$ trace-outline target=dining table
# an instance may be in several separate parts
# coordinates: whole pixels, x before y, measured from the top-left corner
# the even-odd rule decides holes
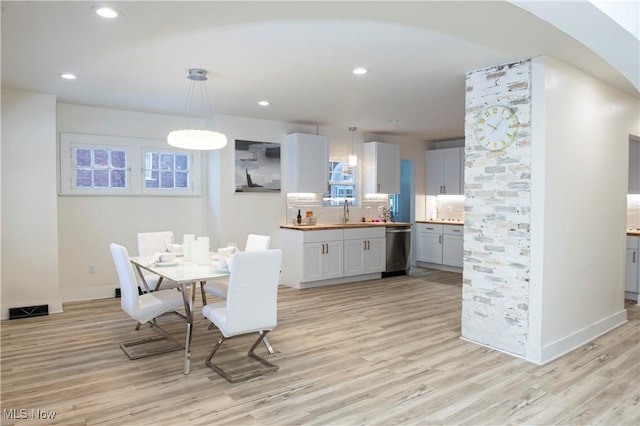
[[[193,309],[197,284],[204,286],[208,280],[229,276],[229,270],[223,266],[224,261],[212,252],[205,263],[194,263],[186,260],[182,257],[178,257],[174,260],[167,262],[159,262],[157,256],[139,256],[130,258],[131,262],[136,269],[147,291],[154,291],[159,287],[160,281],[154,290],[149,288],[142,272],[146,270],[158,275],[163,280],[175,282],[182,293],[187,324],[184,359],[184,375],[189,374],[191,365],[191,343],[193,332]]]

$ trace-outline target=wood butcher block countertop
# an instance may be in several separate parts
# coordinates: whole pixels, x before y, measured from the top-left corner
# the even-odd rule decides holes
[[[354,223],[338,224],[327,224],[305,225],[283,225],[279,227],[282,229],[286,229],[306,231],[328,230],[353,228],[374,227],[401,227],[412,226],[412,223],[396,222],[352,222]]]
[[[627,229],[627,236],[640,236],[640,229]]]

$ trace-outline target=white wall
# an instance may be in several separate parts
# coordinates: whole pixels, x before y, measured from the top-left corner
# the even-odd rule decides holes
[[[622,323],[626,318],[624,306],[626,202],[629,134],[638,134],[640,112],[637,100],[562,62],[549,57],[534,59],[532,139],[532,225],[530,323],[527,359],[540,363],[546,362]]]
[[[109,251],[109,244],[114,241],[127,247],[131,255],[137,254],[136,233],[149,231],[172,230],[179,241],[185,233],[208,235],[205,224],[206,204],[204,195],[200,197],[80,196],[59,196],[57,201],[60,257],[60,291],[63,301],[83,300],[96,298],[113,297],[118,284],[117,277]],[[65,132],[156,139],[160,146],[164,146],[168,132],[182,125],[183,118],[168,116],[65,104],[58,104],[57,132]],[[207,169],[205,160],[203,166],[203,179],[206,179]],[[95,274],[89,274],[89,265],[95,265]],[[55,155],[47,159],[55,166],[56,159]]]
[[[60,312],[62,308],[58,283],[58,242],[56,192],[56,97],[52,95],[2,89],[2,146],[2,189],[1,193],[2,205],[1,226],[2,230],[1,315],[3,319],[8,317],[8,308],[36,305],[49,305],[49,312]]]

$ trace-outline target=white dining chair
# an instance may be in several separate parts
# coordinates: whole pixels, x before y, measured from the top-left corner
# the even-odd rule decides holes
[[[138,322],[137,330],[142,325],[147,324],[162,335],[160,336],[120,344],[121,348],[130,359],[136,359],[172,351],[185,348],[157,324],[156,318],[164,314],[184,308],[184,300],[181,292],[170,290],[160,290],[139,295],[137,282],[127,249],[123,246],[112,243],[110,249],[120,283],[121,309]],[[174,344],[168,347],[160,347],[156,344],[148,345],[148,351],[140,353],[135,351],[131,348],[157,341],[167,340]],[[176,313],[185,319],[184,315]]]
[[[226,301],[204,305],[202,313],[223,334],[206,359],[205,364],[230,382],[245,380],[255,377],[269,371],[277,370],[278,366],[271,363],[254,352],[256,348],[277,325],[277,295],[282,253],[279,249],[238,253],[231,259],[232,265]],[[252,367],[238,373],[234,373],[211,361],[224,341],[232,337],[256,333],[258,337],[249,350],[248,356],[262,364],[263,368],[257,369]]]
[[[219,298],[225,299],[228,291],[228,281],[224,280],[215,280],[207,282],[207,284],[201,287],[203,292],[202,297],[204,306],[206,303],[206,294],[209,294]],[[245,252],[269,250],[270,246],[271,237],[269,236],[254,234],[248,234],[247,241],[245,247]]]
[[[174,238],[173,231],[159,231],[157,232],[146,232],[137,234],[138,256],[154,256],[155,254],[165,252],[168,240],[173,244]],[[145,270],[141,271],[148,288],[141,287],[143,291],[152,291],[156,289],[161,289],[176,288],[180,286],[177,283],[170,281],[163,280],[162,278],[152,272]]]

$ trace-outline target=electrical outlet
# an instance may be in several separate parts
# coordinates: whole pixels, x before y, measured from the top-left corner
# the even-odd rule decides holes
[[[89,264],[88,267],[88,273],[91,274],[96,274],[96,269],[94,264]]]

